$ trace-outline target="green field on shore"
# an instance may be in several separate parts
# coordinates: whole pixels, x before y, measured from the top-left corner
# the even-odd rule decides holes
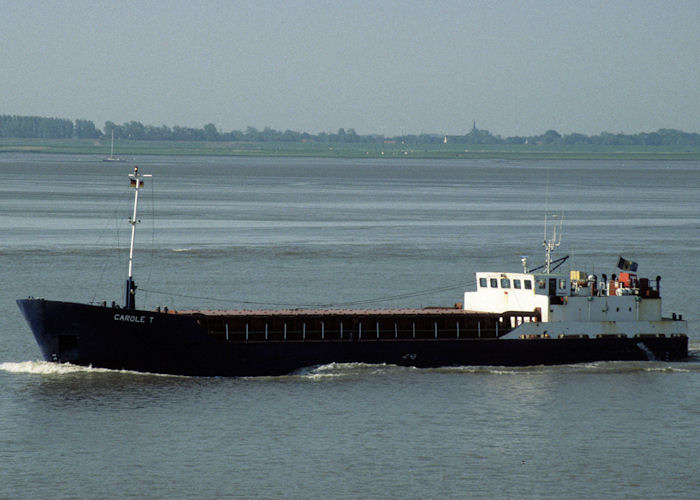
[[[149,155],[234,156],[330,157],[335,158],[445,158],[484,159],[582,159],[700,160],[700,146],[646,146],[550,145],[499,144],[493,145],[441,144],[361,143],[290,142],[239,142],[137,141],[121,140],[115,143],[115,155],[129,161],[138,156]],[[106,139],[12,139],[2,138],[0,142],[0,153],[17,152],[94,155],[101,158],[110,153],[110,141]]]

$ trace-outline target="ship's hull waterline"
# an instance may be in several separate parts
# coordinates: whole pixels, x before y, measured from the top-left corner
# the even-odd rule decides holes
[[[331,311],[272,313],[237,311],[231,315],[224,313],[144,311],[30,298],[17,301],[47,361],[116,369],[195,376],[254,376],[287,374],[306,367],[335,363],[391,364],[424,368],[450,366],[492,365],[515,366],[564,364],[585,362],[651,360],[678,361],[688,357],[688,339],[686,335],[607,335],[588,338],[584,335],[569,335],[558,338],[543,336],[521,339],[501,339],[516,321],[537,319],[526,313],[489,314],[447,309],[364,311]]]

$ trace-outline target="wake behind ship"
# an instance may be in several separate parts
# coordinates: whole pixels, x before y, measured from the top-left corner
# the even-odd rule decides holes
[[[32,298],[17,300],[46,361],[159,373],[211,376],[283,375],[304,367],[333,363],[382,363],[420,367],[479,365],[502,365],[515,366],[621,360],[683,360],[688,354],[687,324],[680,316],[662,317],[659,276],[654,281],[637,276],[635,263],[622,258],[618,260],[619,275],[590,275],[581,271],[555,272],[567,257],[552,261],[551,252],[558,244],[555,228],[552,239],[545,240],[546,258],[543,269],[529,270],[524,259],[522,272],[477,272],[477,290],[465,292],[463,304],[452,307],[417,309],[196,310],[138,309],[132,271],[138,195],[146,177],[136,169],[129,176],[134,193],[129,268],[123,307],[74,303]]]

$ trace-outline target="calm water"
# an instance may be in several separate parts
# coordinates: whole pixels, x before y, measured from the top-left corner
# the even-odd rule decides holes
[[[319,498],[557,497],[696,498],[700,495],[700,294],[696,282],[700,253],[700,164],[696,162],[417,161],[175,158],[157,157],[138,159],[142,172],[155,175],[141,193],[135,272],[140,306],[247,308],[320,305],[385,307],[454,304],[472,284],[474,270],[519,270],[520,255],[529,255],[531,264],[542,262],[543,213],[564,213],[564,239],[558,255],[571,254],[572,268],[611,274],[619,254],[639,262],[639,274],[661,278],[665,314],[682,313],[690,325],[692,360],[682,363],[616,363],[516,369],[469,367],[423,370],[387,366],[337,365],[311,367],[289,377],[236,379],[171,377],[59,366],[38,361],[39,351],[13,300],[29,295],[79,301],[124,300],[131,194],[126,177],[134,165],[105,165],[94,159],[74,156],[0,155],[0,283],[0,498],[220,497]]]

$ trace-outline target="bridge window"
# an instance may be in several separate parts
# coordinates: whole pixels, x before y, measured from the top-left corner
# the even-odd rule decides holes
[[[530,280],[525,280],[524,283],[525,289],[530,290],[532,289],[532,281]]]
[[[521,280],[519,279],[514,279],[513,282],[513,288],[516,289],[521,289]]]
[[[490,287],[493,288],[498,288],[498,279],[496,278],[491,278],[490,281]]]
[[[560,279],[559,282],[559,289],[564,290],[566,289],[566,280],[564,279]]]
[[[546,289],[546,280],[542,279],[539,279],[537,283],[538,288],[541,289]]]
[[[484,288],[488,287],[487,286],[487,279],[482,277],[482,278],[479,279],[479,287]]]
[[[507,289],[510,288],[510,280],[506,278],[502,278],[501,281],[501,288]]]

